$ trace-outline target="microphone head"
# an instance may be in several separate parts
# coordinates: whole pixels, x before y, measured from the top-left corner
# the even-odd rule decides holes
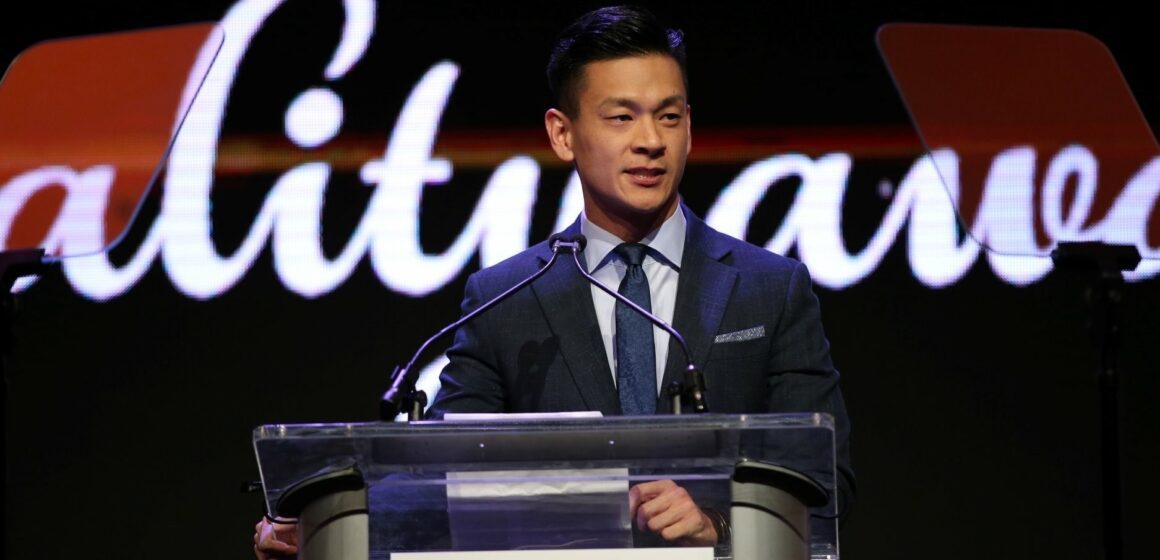
[[[559,252],[563,249],[567,249],[570,252],[580,252],[585,248],[587,240],[583,235],[579,234],[570,236],[557,233],[549,236],[548,243],[553,252]]]

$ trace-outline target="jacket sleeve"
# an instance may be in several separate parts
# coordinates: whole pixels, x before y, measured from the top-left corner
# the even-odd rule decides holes
[[[428,412],[429,417],[441,420],[447,412],[495,413],[507,411],[504,380],[497,366],[495,347],[487,338],[496,334],[488,326],[488,314],[484,313],[459,328],[455,335],[453,343],[446,353],[449,362],[440,375],[441,387]],[[489,299],[482,293],[478,274],[471,275],[468,279],[461,308],[464,316]]]

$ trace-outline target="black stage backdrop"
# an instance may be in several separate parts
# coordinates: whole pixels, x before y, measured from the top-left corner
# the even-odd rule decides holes
[[[547,151],[540,120],[547,101],[542,69],[554,33],[593,4],[550,7],[532,4],[349,1],[348,8],[373,10],[369,35],[343,29],[344,3],[301,0],[177,3],[120,1],[66,8],[41,2],[7,7],[0,34],[5,62],[37,40],[230,17],[237,29],[256,28],[228,90],[213,175],[185,176],[188,184],[209,184],[212,253],[238,267],[234,274],[193,253],[159,201],[177,191],[172,164],[127,240],[111,253],[114,269],[142,268],[117,284],[86,279],[76,270],[47,276],[19,295],[14,349],[6,371],[6,558],[250,558],[251,530],[261,511],[259,495],[239,493],[239,483],[257,477],[249,436],[257,424],[371,420],[392,366],[406,360],[425,338],[455,318],[467,274],[552,233],[570,174]],[[844,558],[1097,558],[1101,556],[1098,396],[1082,281],[1044,270],[1024,277],[995,271],[985,254],[956,265],[928,252],[912,256],[910,225],[904,225],[875,256],[872,241],[921,151],[873,42],[876,27],[891,20],[1080,28],[1109,44],[1147,115],[1157,114],[1160,84],[1154,77],[1154,20],[1103,2],[1080,6],[960,8],[852,3],[773,3],[761,6],[715,2],[677,8],[656,3],[656,11],[687,32],[695,147],[682,190],[691,208],[763,246],[771,242],[800,192],[828,183],[787,176],[731,215],[718,198],[750,165],[801,154],[819,166],[825,157],[848,157],[839,233],[847,252],[865,257],[847,270],[832,264],[851,257],[831,252],[803,255],[796,240],[833,230],[833,224],[807,216],[783,248],[810,264],[853,423],[853,456],[860,498],[841,538]],[[1128,557],[1146,557],[1158,494],[1157,389],[1160,293],[1154,273],[1126,289],[1121,367],[1125,539]],[[364,163],[381,158],[409,95],[427,71],[457,73],[439,124],[430,181],[412,205],[369,211],[382,189]],[[294,230],[290,211],[275,215],[274,233],[255,224],[270,199],[285,202],[324,184],[320,241]],[[292,107],[311,109],[317,130],[336,123],[336,100],[343,110],[337,132],[316,137],[284,120]],[[348,264],[325,271],[294,269],[296,243]],[[323,72],[342,38],[364,47],[345,70],[327,78]],[[480,237],[495,245],[495,255],[476,250]],[[396,184],[392,197],[416,192]]]

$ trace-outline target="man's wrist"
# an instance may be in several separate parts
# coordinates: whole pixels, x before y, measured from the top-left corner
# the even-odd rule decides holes
[[[728,521],[723,513],[713,508],[701,508],[704,515],[708,518],[716,533],[717,539],[716,541],[717,545],[728,545],[731,541],[731,529]]]

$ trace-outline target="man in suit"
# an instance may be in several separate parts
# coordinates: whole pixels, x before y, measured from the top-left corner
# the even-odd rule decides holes
[[[555,154],[577,168],[584,196],[584,212],[564,235],[584,234],[588,241],[582,257],[590,272],[612,287],[622,283],[629,267],[615,249],[622,244],[644,245],[642,269],[648,281],[652,310],[682,333],[704,374],[710,411],[725,413],[824,411],[835,416],[843,492],[853,487],[847,448],[848,421],[808,273],[802,264],[714,231],[681,204],[678,187],[691,146],[691,129],[681,32],[662,28],[648,12],[627,8],[606,8],[586,15],[565,30],[549,62],[548,77],[557,105],[545,113],[545,126]],[[614,299],[591,285],[567,262],[563,261],[527,288],[462,328],[455,339],[432,412],[514,412],[600,410],[604,415],[666,413],[671,405],[661,390],[680,377],[686,363],[679,346],[660,329],[650,327],[651,379],[645,379],[651,399],[643,411],[626,400],[622,386],[635,383],[618,366],[626,351],[617,345],[619,325]],[[673,483],[652,483],[635,487],[632,505],[639,525],[672,540],[704,545],[718,540],[712,521]],[[468,312],[537,271],[553,254],[545,242],[470,277],[463,306]]]
[[[707,406],[718,413],[827,412],[835,417],[841,503],[848,504],[854,486],[848,451],[849,424],[808,273],[802,264],[714,231],[682,205],[678,189],[691,146],[691,124],[682,33],[661,27],[652,14],[636,8],[614,7],[587,13],[564,31],[549,61],[548,78],[557,105],[545,113],[544,123],[554,152],[578,171],[584,196],[584,212],[564,234],[586,236],[583,263],[594,276],[628,294],[682,333],[705,376]],[[442,386],[429,411],[436,418],[450,412],[533,412],[597,410],[606,415],[667,413],[670,405],[660,390],[680,376],[686,361],[677,343],[594,287],[567,262],[561,262],[531,285],[461,328],[447,354],[451,361],[441,375]],[[630,510],[639,528],[681,544],[711,545],[724,538],[721,520],[695,504],[686,490],[669,480],[639,484],[630,490]],[[469,312],[534,273],[551,257],[551,248],[545,242],[471,276],[466,289],[463,310]],[[260,522],[255,538],[257,554],[293,551],[271,541],[275,528]]]

